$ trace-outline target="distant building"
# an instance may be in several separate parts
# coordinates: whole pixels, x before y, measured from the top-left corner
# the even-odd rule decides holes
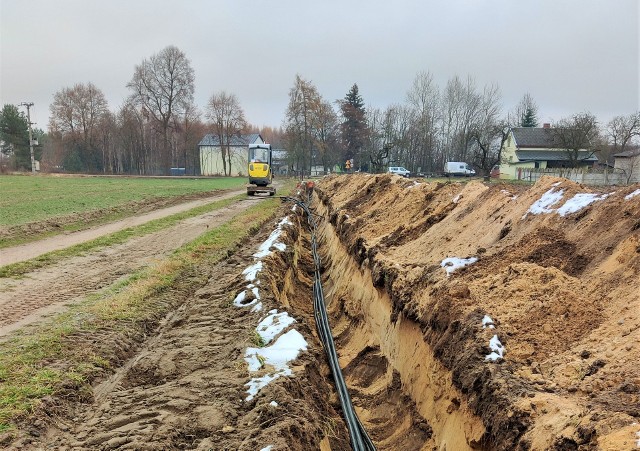
[[[567,167],[570,162],[569,151],[557,145],[554,138],[553,131],[548,123],[543,128],[523,127],[515,127],[511,129],[502,149],[500,167],[500,178],[517,179],[522,169],[539,168],[556,168]],[[578,160],[580,166],[593,166],[598,160],[591,150],[578,150]]]
[[[614,168],[624,174],[628,183],[640,182],[640,148],[635,147],[631,149],[623,152],[621,152],[613,155],[614,159]]]
[[[211,134],[206,134],[198,144],[200,159],[201,175],[209,176],[216,175],[224,175],[224,168],[222,158],[222,148],[218,136]],[[248,148],[249,144],[262,144],[264,141],[260,134],[247,134],[231,137],[229,149],[231,153],[231,171],[226,171],[233,176],[246,176],[248,164]],[[222,140],[226,143],[226,137]]]

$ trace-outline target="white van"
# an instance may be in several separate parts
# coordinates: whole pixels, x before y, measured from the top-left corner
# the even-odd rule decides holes
[[[389,167],[388,169],[388,173],[390,173],[400,175],[408,178],[410,175],[410,171],[406,169],[403,167]]]
[[[468,177],[471,176],[475,176],[476,174],[475,170],[470,167],[467,163],[463,162],[445,162],[444,175],[447,176],[464,176]]]

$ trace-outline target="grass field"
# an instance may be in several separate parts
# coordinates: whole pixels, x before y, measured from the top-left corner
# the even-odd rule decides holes
[[[113,207],[131,202],[154,198],[171,197],[224,189],[236,188],[248,183],[245,178],[228,177],[199,179],[186,178],[146,178],[124,177],[48,176],[42,175],[38,176],[0,175],[0,226],[9,227],[66,215]]]

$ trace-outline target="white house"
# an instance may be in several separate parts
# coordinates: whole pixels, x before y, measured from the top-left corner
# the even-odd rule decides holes
[[[567,149],[560,147],[554,138],[553,131],[547,123],[543,128],[523,127],[515,127],[511,129],[502,149],[500,167],[500,178],[518,179],[523,169],[540,168],[560,168],[565,167],[571,162]],[[590,150],[579,150],[577,157],[580,166],[591,166],[599,160]]]
[[[201,175],[209,176],[214,175],[224,175],[224,170],[221,147],[219,137],[213,134],[206,134],[198,144],[200,159]],[[246,176],[248,164],[248,148],[249,144],[262,144],[264,141],[259,133],[235,136],[231,136],[229,150],[231,154],[231,167],[230,175],[235,176]],[[223,138],[224,143],[227,138]]]

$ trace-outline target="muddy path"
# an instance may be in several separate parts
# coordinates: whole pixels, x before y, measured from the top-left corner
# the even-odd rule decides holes
[[[67,304],[80,300],[147,266],[152,265],[176,249],[199,236],[209,228],[216,227],[260,200],[235,202],[227,207],[199,216],[187,219],[169,228],[143,236],[133,238],[124,243],[107,248],[100,249],[82,256],[66,259],[52,265],[34,271],[19,279],[0,278],[0,309],[3,313],[0,322],[0,337],[19,328],[37,321],[43,317],[63,310]],[[133,222],[146,221],[189,209],[201,204],[233,196],[237,192],[231,192],[220,197],[188,203],[157,211],[153,213],[82,232],[78,236],[72,235],[56,238],[62,241],[95,238],[103,234],[131,226]],[[27,247],[36,249],[45,244],[41,243],[30,243]]]

